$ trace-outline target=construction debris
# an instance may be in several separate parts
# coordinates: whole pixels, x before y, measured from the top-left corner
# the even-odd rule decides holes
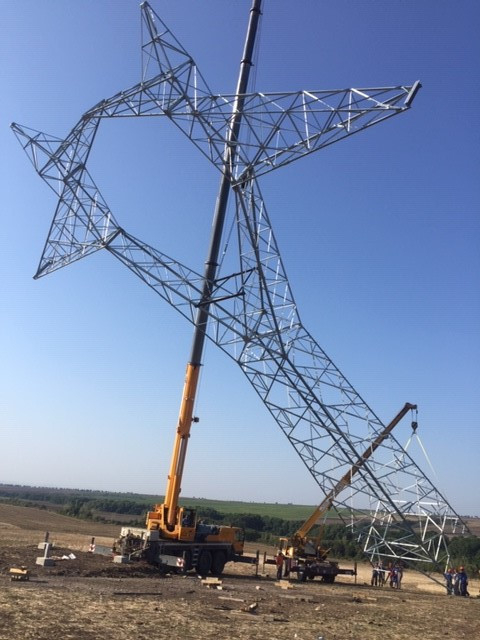
[[[293,589],[294,587],[294,585],[287,580],[281,580],[279,581],[274,583],[275,585],[283,589]]]
[[[313,603],[317,602],[312,597],[301,595],[281,595],[280,598],[290,600],[294,601],[307,602]]]
[[[242,598],[237,598],[229,596],[219,596],[219,599],[222,600],[239,602],[243,602],[246,601]]]
[[[208,588],[214,588],[218,590],[222,590],[223,589],[222,582],[223,581],[218,578],[214,577],[209,577],[201,580],[202,584]]]

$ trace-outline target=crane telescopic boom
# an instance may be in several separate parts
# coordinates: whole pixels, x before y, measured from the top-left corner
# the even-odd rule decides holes
[[[336,496],[346,487],[350,485],[354,476],[363,466],[368,459],[388,436],[394,428],[410,410],[417,410],[417,405],[406,403],[404,406],[392,420],[378,435],[369,446],[357,460],[349,471],[343,476],[326,496],[325,498],[312,514],[294,534],[287,548],[287,554],[291,557],[303,549],[306,543],[306,537],[310,531],[318,521],[331,507]]]
[[[196,317],[190,358],[187,365],[185,381],[164,503],[155,506],[155,510],[147,515],[147,527],[163,531],[170,537],[180,537],[180,520],[182,516],[178,507],[178,503],[191,424],[194,420],[193,413],[199,374],[203,352],[212,294],[218,267],[218,260],[232,179],[232,169],[235,163],[236,147],[239,135],[244,102],[252,62],[255,40],[260,14],[261,0],[253,0],[252,4],[243,54],[241,62],[235,98],[224,151],[224,159],[221,180],[214,213],[210,245],[205,264],[201,299],[199,303]]]

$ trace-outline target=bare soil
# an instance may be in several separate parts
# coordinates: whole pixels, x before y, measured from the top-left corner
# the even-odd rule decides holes
[[[42,510],[0,504],[0,640],[91,640],[210,639],[315,640],[322,636],[325,640],[397,640],[453,638],[480,638],[480,583],[470,579],[470,598],[447,597],[442,587],[417,573],[405,571],[402,590],[369,587],[370,570],[368,566],[360,566],[356,585],[353,578],[340,576],[334,585],[326,585],[316,581],[305,583],[292,582],[283,589],[276,580],[273,567],[267,566],[261,575],[256,576],[253,566],[227,564],[220,588],[206,585],[195,575],[164,575],[143,563],[115,565],[110,557],[87,552],[92,535],[96,537],[96,543],[110,546],[118,532],[117,527],[79,521]],[[37,547],[47,529],[54,546],[50,555],[56,558],[53,568],[36,565],[36,558],[44,554]],[[11,582],[8,572],[9,568],[26,565],[31,571],[30,582]],[[73,552],[75,559],[60,559]]]

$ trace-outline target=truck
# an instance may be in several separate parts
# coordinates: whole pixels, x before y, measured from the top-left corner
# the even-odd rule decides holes
[[[342,476],[311,515],[291,537],[283,537],[279,539],[279,551],[285,558],[285,575],[288,576],[290,572],[296,572],[300,581],[320,577],[324,583],[333,583],[337,575],[356,575],[356,567],[352,569],[342,569],[337,562],[328,559],[329,549],[325,549],[322,545],[323,526],[316,538],[308,537],[311,531],[321,518],[325,516],[333,504],[335,498],[345,488],[350,485],[354,476],[364,465],[368,459],[409,411],[417,411],[417,405],[406,403],[389,424],[380,432],[347,473]],[[412,420],[412,428],[416,429],[417,422]]]
[[[188,363],[176,434],[164,501],[147,513],[145,529],[122,528],[120,538],[114,543],[114,554],[118,555],[118,561],[137,559],[143,559],[152,564],[185,572],[193,569],[203,576],[211,573],[217,576],[221,575],[226,563],[231,561],[253,563],[255,559],[244,555],[244,530],[238,527],[224,526],[208,524],[198,520],[196,509],[179,506],[180,485],[183,472],[187,444],[192,423],[199,420],[193,417],[193,401],[198,380],[199,366]]]
[[[205,576],[210,573],[215,576],[222,575],[226,562],[255,562],[255,558],[243,555],[244,547],[244,532],[242,528],[211,525],[198,522],[194,508],[180,508],[184,518],[191,518],[192,526],[187,525],[180,527],[179,537],[175,539],[166,539],[160,529],[144,529],[128,527],[122,527],[120,538],[115,542],[114,552],[119,554],[123,558],[127,556],[129,560],[144,559],[149,563],[163,569],[184,573],[193,569],[201,576]]]

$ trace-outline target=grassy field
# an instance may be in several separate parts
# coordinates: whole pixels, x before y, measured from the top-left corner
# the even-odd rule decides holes
[[[232,501],[233,502],[193,498],[181,498],[182,505],[200,508],[212,508],[224,514],[245,513],[259,515],[266,517],[275,517],[287,520],[304,520],[311,514],[315,507],[312,505],[299,505],[275,503],[263,503]]]
[[[23,500],[59,510],[67,501],[76,499],[93,500],[109,500],[117,502],[130,501],[145,505],[145,511],[151,509],[153,505],[163,501],[163,496],[157,495],[92,491],[77,489],[66,489],[35,487],[25,487],[0,484],[0,500]],[[191,497],[183,497],[179,500],[181,505],[197,508],[208,508],[213,509],[223,514],[252,514],[267,517],[275,517],[287,520],[305,520],[312,512],[316,505],[301,505],[274,503],[263,503],[235,501],[225,501]]]

